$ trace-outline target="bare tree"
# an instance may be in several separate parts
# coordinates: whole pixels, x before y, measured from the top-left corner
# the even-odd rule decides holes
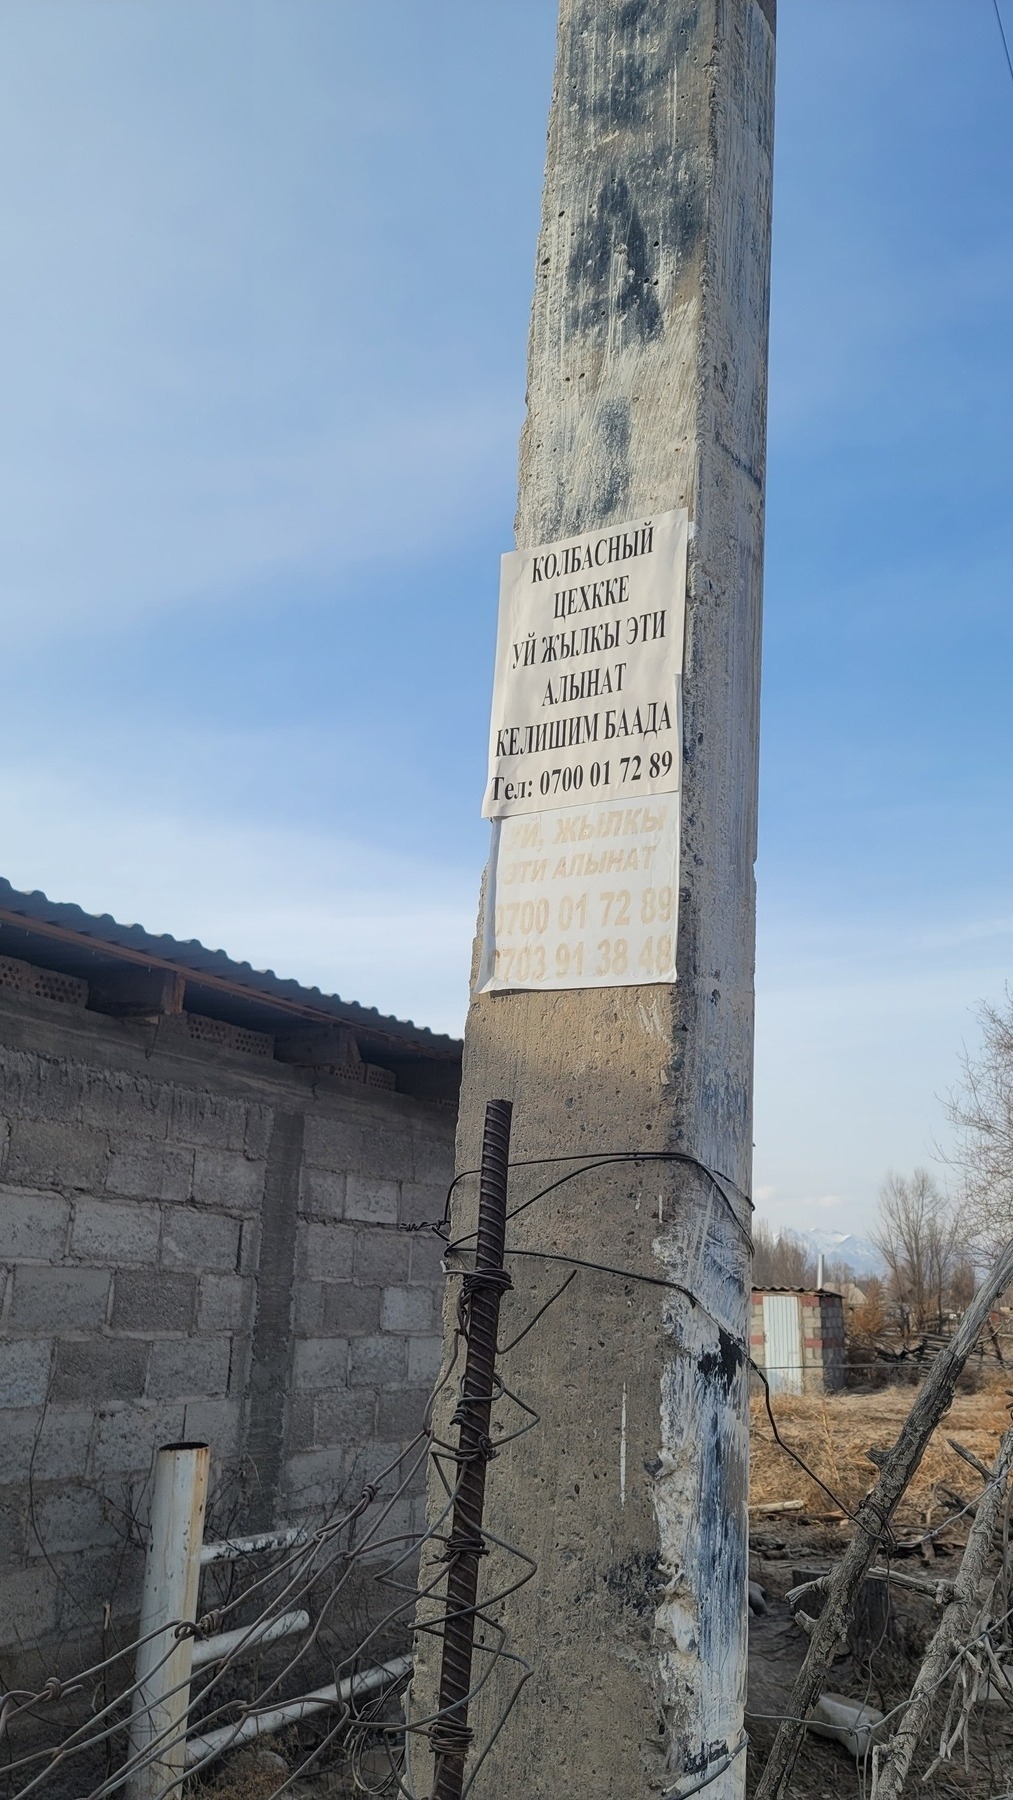
[[[959,1256],[951,1276],[949,1297],[951,1309],[960,1314],[966,1309],[977,1287],[978,1277],[973,1261],[963,1254]]]
[[[753,1285],[759,1288],[791,1288],[804,1290],[815,1288],[817,1276],[817,1256],[811,1245],[801,1236],[787,1229],[778,1230],[758,1218],[753,1226]],[[845,1289],[854,1281],[854,1272],[849,1264],[838,1259],[825,1259],[824,1278],[827,1287]]]
[[[860,1289],[865,1299],[852,1310],[850,1324],[851,1336],[861,1342],[873,1341],[882,1334],[886,1323],[887,1311],[887,1292],[885,1284],[879,1276],[874,1275],[862,1278]]]
[[[950,1159],[960,1172],[963,1190],[962,1224],[967,1242],[980,1254],[992,1255],[1013,1236],[1013,996],[1007,988],[1003,1005],[982,1004],[979,1014],[983,1037],[977,1055],[963,1055],[963,1082],[949,1098],[948,1114],[958,1133],[957,1148]]]
[[[762,1220],[755,1220],[753,1231],[753,1285],[762,1288],[809,1288],[814,1284],[816,1276],[816,1259],[809,1245],[794,1233],[786,1230],[779,1232]]]
[[[941,1325],[949,1303],[951,1286],[959,1261],[957,1226],[953,1206],[926,1170],[918,1167],[909,1177],[890,1172],[880,1194],[880,1224],[871,1236],[888,1270],[890,1291],[905,1333],[922,1331],[933,1324]]]

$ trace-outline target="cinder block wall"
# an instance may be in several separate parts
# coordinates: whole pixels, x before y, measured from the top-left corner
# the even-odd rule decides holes
[[[804,1384],[806,1392],[836,1392],[844,1386],[845,1360],[844,1314],[842,1296],[828,1291],[804,1294],[802,1303]]]
[[[137,1529],[154,1449],[182,1437],[210,1441],[216,1482],[241,1470],[229,1490],[248,1528],[292,1520],[353,1493],[416,1432],[439,1357],[439,1261],[434,1239],[402,1228],[441,1216],[453,1163],[454,1109],[196,1041],[183,1017],[130,1025],[55,999],[0,997],[0,1651],[66,1638],[93,1631],[107,1599],[122,1613],[136,1604],[140,1565]]]

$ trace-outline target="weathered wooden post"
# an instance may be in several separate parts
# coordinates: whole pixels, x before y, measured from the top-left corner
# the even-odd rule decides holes
[[[488,1472],[487,1528],[538,1561],[535,1578],[493,1611],[533,1672],[471,1789],[477,1800],[681,1794],[706,1781],[711,1800],[741,1793],[746,1619],[747,1331],[757,747],[775,0],[562,0],[532,326],[515,553],[505,564],[487,812],[495,820],[466,1041],[458,1168],[477,1169],[485,1101],[500,1094],[513,1099],[511,1206],[571,1168],[576,1177],[507,1223],[507,1259],[516,1290],[505,1303],[503,1336],[512,1337],[559,1283],[568,1256],[628,1273],[581,1270],[564,1295],[501,1365],[505,1381],[541,1415],[538,1428],[505,1447]],[[472,1769],[514,1686],[518,1666],[501,1658],[470,1707]],[[419,1634],[412,1717],[433,1713],[438,1644]],[[490,1595],[519,1571],[492,1546],[479,1590]],[[459,1185],[453,1235],[474,1231],[475,1181]],[[659,1158],[579,1172],[584,1161],[639,1152]],[[414,1791],[428,1794],[432,1767],[414,1743]],[[503,1432],[520,1422],[509,1406],[496,1408]]]

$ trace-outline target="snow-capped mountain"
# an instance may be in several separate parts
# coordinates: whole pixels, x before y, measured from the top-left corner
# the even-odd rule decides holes
[[[816,1229],[799,1233],[803,1240],[810,1245],[816,1254],[822,1253],[827,1260],[843,1261],[853,1269],[857,1277],[864,1275],[881,1275],[883,1271],[882,1257],[870,1241],[855,1234],[825,1229]]]

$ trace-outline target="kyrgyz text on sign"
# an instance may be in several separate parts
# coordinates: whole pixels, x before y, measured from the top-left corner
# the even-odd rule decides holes
[[[679,788],[681,759],[678,689],[682,668],[688,514],[682,508],[639,523],[587,534],[554,546],[510,553],[503,560],[487,789],[482,812],[490,819],[543,811],[594,799],[632,801]]]

